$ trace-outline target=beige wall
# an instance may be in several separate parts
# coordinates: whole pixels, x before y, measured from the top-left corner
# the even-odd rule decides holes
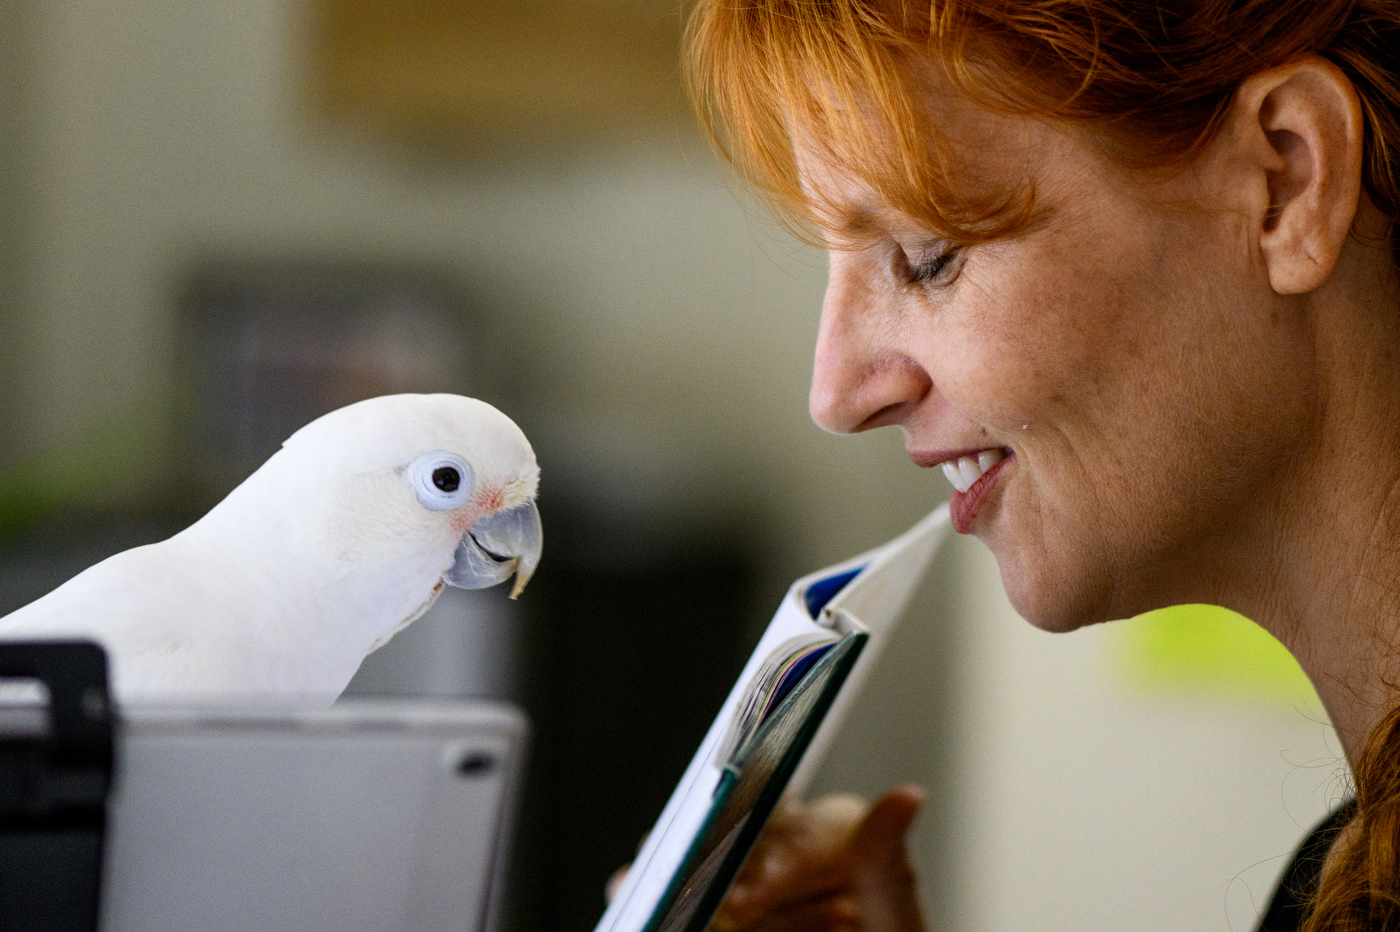
[[[892,432],[861,438],[831,438],[812,428],[804,408],[824,263],[745,214],[709,155],[690,133],[666,133],[585,151],[534,152],[514,161],[438,164],[316,133],[300,116],[297,92],[300,10],[278,0],[74,0],[23,4],[26,73],[8,73],[17,125],[0,158],[13,173],[0,189],[24,220],[5,226],[6,354],[18,416],[6,425],[12,457],[61,446],[95,421],[167,390],[173,297],[188,264],[203,257],[282,255],[441,263],[497,299],[517,340],[502,350],[529,368],[520,379],[535,422],[592,466],[603,493],[621,469],[640,470],[679,491],[667,499],[671,519],[728,511],[757,515],[772,584],[877,543],[905,527],[947,493],[942,477],[913,469]],[[950,552],[826,772],[825,785],[873,791],[890,779],[919,779],[935,789],[917,839],[929,894],[950,929],[1221,930],[1247,927],[1249,891],[1261,903],[1277,861],[1335,791],[1336,755],[1319,726],[1297,711],[1136,699],[1115,688],[1099,631],[1052,639],[1013,618],[985,552],[964,540]]]
[[[110,410],[159,393],[166,379],[173,296],[189,263],[208,256],[297,256],[441,263],[482,293],[497,295],[537,370],[534,379],[564,429],[606,453],[636,445],[638,454],[702,461],[708,500],[736,495],[765,502],[806,526],[827,526],[830,508],[857,524],[849,540],[870,544],[945,492],[896,455],[898,438],[842,440],[813,431],[805,414],[807,368],[823,274],[823,260],[784,241],[762,247],[707,151],[689,134],[662,133],[604,150],[533,152],[492,163],[439,164],[318,134],[302,117],[298,94],[299,11],[294,3],[94,1],[30,5],[36,51],[28,167],[37,193],[28,218],[28,310],[18,325],[27,418],[15,436],[21,450],[52,448]],[[853,493],[807,504],[836,480],[854,485]],[[919,504],[901,507],[879,492],[892,482]],[[842,550],[814,542],[797,546],[820,559]]]

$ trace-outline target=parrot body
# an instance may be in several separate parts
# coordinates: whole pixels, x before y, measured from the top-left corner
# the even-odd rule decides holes
[[[0,640],[79,637],[93,638],[107,648],[116,695],[125,702],[186,698],[294,696],[329,701],[339,695],[366,656],[423,613],[447,584],[478,589],[516,577],[513,595],[523,589],[539,560],[543,542],[534,505],[539,471],[530,444],[512,421],[487,403],[454,395],[397,395],[370,399],[330,413],[299,430],[268,461],[195,524],[165,541],[121,552],[74,577],[46,596],[0,619]]]

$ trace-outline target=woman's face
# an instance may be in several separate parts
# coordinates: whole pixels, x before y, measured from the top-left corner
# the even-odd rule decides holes
[[[1246,530],[1277,519],[1297,442],[1312,421],[1310,335],[1298,302],[1273,294],[1262,264],[1246,185],[1224,137],[1187,171],[1169,179],[1147,179],[1110,166],[1100,152],[1071,131],[964,109],[948,119],[948,135],[961,141],[960,159],[976,167],[967,184],[1033,185],[1038,214],[1029,228],[1003,240],[959,250],[878,201],[861,179],[836,169],[812,148],[799,148],[803,182],[829,236],[830,268],[811,389],[811,413],[821,427],[842,433],[898,424],[913,462],[954,473],[954,526],[985,541],[995,555],[1016,609],[1039,627],[1064,630],[1177,602],[1228,601],[1218,590],[1223,563],[1244,555]]]

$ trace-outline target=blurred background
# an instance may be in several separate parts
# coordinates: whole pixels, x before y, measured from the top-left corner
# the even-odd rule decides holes
[[[519,422],[540,454],[545,563],[518,605],[498,591],[455,593],[364,665],[352,693],[491,696],[524,704],[536,725],[531,771],[520,813],[508,930],[589,930],[601,914],[603,883],[649,827],[791,578],[888,540],[947,497],[947,482],[908,463],[896,432],[838,439],[809,423],[805,396],[826,263],[776,229],[715,161],[685,108],[677,61],[683,11],[670,0],[8,0],[0,19],[0,614],[28,601],[107,553],[169,535],[201,514],[309,418],[365,396],[397,391],[457,391],[488,399]],[[822,774],[821,788],[872,794],[903,780],[930,788],[913,842],[932,919],[944,930],[1248,929],[1298,837],[1345,791],[1345,765],[1316,700],[1279,648],[1241,619],[1197,608],[1052,638],[1024,625],[1005,602],[993,562],[974,540],[946,547]]]

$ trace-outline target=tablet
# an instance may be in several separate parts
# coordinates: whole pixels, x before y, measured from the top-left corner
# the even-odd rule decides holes
[[[101,928],[109,932],[260,932],[293,928],[302,932],[489,932],[494,925],[526,734],[525,718],[514,708],[494,703],[359,700],[324,708],[121,709],[102,884]]]

